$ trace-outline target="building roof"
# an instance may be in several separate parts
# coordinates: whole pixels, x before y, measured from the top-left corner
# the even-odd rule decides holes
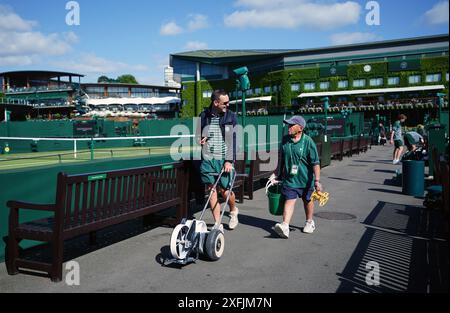
[[[115,98],[93,99],[87,99],[86,102],[89,105],[97,106],[100,105],[138,105],[147,104],[151,105],[162,104],[179,103],[182,101],[176,97],[151,97],[149,98]]]
[[[332,46],[308,49],[281,49],[229,50],[201,50],[184,52],[173,54],[171,56],[183,59],[202,60],[209,62],[213,59],[220,59],[223,61],[228,62],[233,61],[233,59],[244,57],[268,58],[276,56],[287,56],[295,54],[311,54],[327,52],[332,52],[349,51],[353,50],[397,46],[428,43],[432,43],[438,41],[448,41],[449,37],[448,33],[438,35],[418,37],[390,40],[344,45]]]
[[[12,71],[0,73],[0,76],[6,77],[20,78],[33,77],[44,78],[49,79],[57,77],[66,77],[71,76],[80,77],[84,77],[85,75],[74,73],[69,72],[49,71],[41,71],[33,70],[31,71]]]
[[[441,90],[445,89],[445,85],[426,85],[424,86],[403,87],[397,88],[384,88],[366,89],[356,90],[334,91],[317,92],[307,93],[302,93],[297,97],[302,98],[318,97],[335,96],[358,95],[369,94],[393,93],[400,92],[426,91],[437,90]]]
[[[84,87],[124,87],[145,88],[151,88],[166,89],[177,90],[181,88],[179,87],[166,86],[158,85],[146,85],[138,84],[118,83],[82,83],[81,85]]]

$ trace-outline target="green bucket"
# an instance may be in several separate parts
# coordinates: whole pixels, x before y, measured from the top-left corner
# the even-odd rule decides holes
[[[269,210],[272,215],[279,216],[283,215],[285,198],[284,197],[281,193],[281,185],[275,185],[270,187],[269,186],[267,194],[269,203]]]

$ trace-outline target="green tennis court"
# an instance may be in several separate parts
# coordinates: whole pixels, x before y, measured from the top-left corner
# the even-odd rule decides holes
[[[124,158],[135,158],[149,156],[153,157],[158,155],[163,156],[171,155],[170,146],[164,147],[126,147],[114,148],[96,149],[95,148],[91,156],[91,150],[78,150],[75,155],[73,150],[45,152],[39,152],[15,154],[8,154],[0,155],[0,171],[32,167],[48,166],[51,165],[86,162],[93,160]],[[175,153],[189,153],[194,150],[190,147],[184,147],[176,151]]]

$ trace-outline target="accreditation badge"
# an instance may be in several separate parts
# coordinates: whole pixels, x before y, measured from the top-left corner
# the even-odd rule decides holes
[[[298,166],[296,165],[292,165],[290,173],[292,175],[297,175],[298,173]]]

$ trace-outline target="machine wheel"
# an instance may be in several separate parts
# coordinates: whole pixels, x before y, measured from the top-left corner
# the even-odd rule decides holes
[[[224,250],[224,236],[222,232],[220,230],[214,229],[208,234],[205,245],[206,254],[207,254],[210,260],[215,261],[219,259],[222,255]]]
[[[188,250],[186,247],[187,239],[186,239],[189,229],[188,225],[182,224],[178,224],[175,228],[172,233],[171,237],[170,246],[171,253],[174,258],[179,259],[185,259],[187,255]]]

